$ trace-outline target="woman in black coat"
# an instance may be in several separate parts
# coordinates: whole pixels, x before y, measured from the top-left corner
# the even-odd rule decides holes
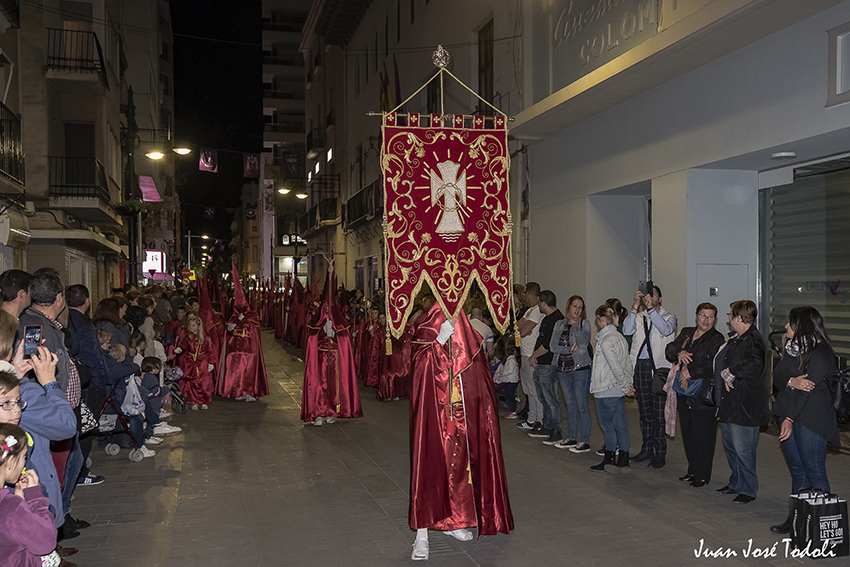
[[[701,388],[696,396],[677,395],[677,402],[681,432],[689,470],[679,480],[690,482],[691,486],[698,488],[708,483],[711,477],[713,459],[716,442],[717,423],[714,402],[705,397],[713,380],[713,358],[724,341],[724,337],[715,327],[717,316],[717,309],[712,303],[701,303],[696,310],[696,327],[684,327],[677,337],[667,345],[665,354],[668,360],[680,365],[680,379],[683,389],[687,390],[690,380],[701,380]]]
[[[737,494],[733,502],[745,504],[755,500],[758,487],[756,468],[756,457],[760,426],[765,424],[769,416],[767,387],[765,375],[766,350],[764,341],[756,326],[758,312],[755,304],[748,299],[730,303],[729,322],[733,332],[715,358],[715,400],[719,396],[718,419],[721,423],[722,440],[731,472],[728,484],[716,492],[723,494]]]
[[[796,494],[809,487],[830,493],[830,486],[825,468],[826,448],[827,443],[840,444],[836,415],[832,400],[831,386],[835,369],[835,357],[820,313],[812,307],[804,306],[791,309],[784,337],[785,351],[774,372],[773,380],[778,392],[772,411],[781,421],[780,437],[781,445],[792,479],[792,493]],[[782,524],[770,527],[774,533],[788,533],[790,529],[790,517]]]

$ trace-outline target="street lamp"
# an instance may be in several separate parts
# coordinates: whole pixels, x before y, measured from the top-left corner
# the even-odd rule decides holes
[[[207,235],[192,235],[191,231],[187,230],[187,235],[185,236],[188,240],[187,251],[188,267],[191,271],[192,263],[192,238],[199,238],[207,241],[210,237]]]

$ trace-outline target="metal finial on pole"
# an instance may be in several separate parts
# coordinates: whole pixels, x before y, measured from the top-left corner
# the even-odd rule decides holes
[[[432,60],[433,64],[440,68],[446,68],[450,60],[450,56],[448,52],[439,44],[437,50],[433,53]]]

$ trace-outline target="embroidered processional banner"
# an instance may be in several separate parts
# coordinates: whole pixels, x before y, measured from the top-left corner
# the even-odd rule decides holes
[[[509,323],[512,281],[510,239],[512,227],[508,199],[509,158],[505,117],[489,119],[479,116],[472,117],[472,129],[464,128],[464,116],[408,114],[406,126],[398,125],[400,119],[395,113],[384,114],[382,162],[385,189],[384,232],[386,251],[385,281],[388,328],[394,337],[400,338],[422,284],[427,281],[447,318],[455,321],[475,280],[486,296],[490,312],[497,327],[504,333]]]

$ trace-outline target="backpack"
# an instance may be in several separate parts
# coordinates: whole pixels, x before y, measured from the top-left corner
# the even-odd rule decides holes
[[[850,376],[843,370],[837,372],[833,377],[831,386],[833,402],[837,417],[840,422],[846,422],[850,417]]]

